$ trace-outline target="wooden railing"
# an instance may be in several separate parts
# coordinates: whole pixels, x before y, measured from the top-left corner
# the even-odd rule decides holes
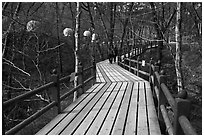
[[[38,88],[11,99],[4,102],[3,101],[2,107],[3,105],[2,119],[3,123],[2,124],[2,134],[11,135],[15,134],[33,121],[49,110],[55,106],[57,106],[58,114],[61,113],[61,101],[68,97],[70,95],[77,91],[81,90],[81,92],[84,92],[84,87],[87,83],[91,82],[93,84],[95,83],[96,77],[96,65],[94,61],[93,65],[85,69],[80,65],[79,68],[79,72],[76,74],[72,73],[71,75],[61,78],[60,79],[58,74],[53,74],[53,82],[51,82]],[[30,97],[40,93],[46,90],[50,90],[48,89],[52,88],[56,89],[51,91],[53,95],[53,101],[46,106],[29,117],[20,123],[9,130],[5,132],[5,126],[4,113],[5,109],[17,103],[21,102]],[[61,97],[60,92],[60,84],[75,79],[71,77],[74,76],[78,77],[78,85],[74,88],[67,92],[63,95]],[[90,71],[91,69],[91,76],[87,79],[84,82],[84,74],[88,71]]]
[[[126,58],[123,58],[119,57],[119,59],[118,64],[122,67],[141,77],[150,82],[151,88],[153,92],[154,99],[156,103],[155,104],[157,110],[158,118],[159,121],[165,124],[166,128],[166,133],[172,135],[184,134],[189,135],[195,135],[197,134],[194,130],[188,119],[190,112],[190,103],[191,102],[186,99],[181,98],[183,97],[175,98],[173,97],[166,85],[166,80],[163,71],[160,71],[163,73],[159,73],[159,67],[153,65],[152,60],[148,63],[145,62],[140,60],[138,55],[137,60],[130,59]],[[168,115],[171,111],[172,116]],[[139,52],[141,51],[136,51]]]

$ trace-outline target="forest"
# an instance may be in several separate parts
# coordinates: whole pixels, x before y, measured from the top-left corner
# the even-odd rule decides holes
[[[93,52],[97,62],[107,59],[109,49],[116,45],[119,50],[119,54],[127,52],[134,46],[142,46],[137,43],[140,43],[157,42],[158,48],[148,49],[152,52],[145,52],[141,54],[141,58],[153,58],[154,62],[160,61],[160,67],[165,70],[168,81],[167,85],[173,94],[177,94],[179,87],[182,86],[182,90],[186,91],[188,95],[187,98],[191,101],[192,105],[190,120],[197,133],[202,135],[202,2],[181,2],[178,10],[178,3],[174,2],[2,2],[2,100],[3,102],[44,85],[52,80],[52,72],[55,68],[61,77],[69,75],[76,70],[76,58],[85,68],[90,66]],[[34,97],[25,101],[4,109],[5,128],[8,130],[34,113],[42,108],[42,106],[50,102],[50,94],[44,91],[42,94],[38,94]],[[56,110],[50,110],[53,112],[48,112],[17,134],[34,134],[47,123],[56,115]],[[64,85],[62,89],[69,89],[74,85]],[[178,37],[180,41],[179,50],[178,49],[176,43]],[[180,72],[181,81],[178,81],[178,72]],[[178,69],[177,59],[181,61]],[[177,30],[181,34],[177,37]],[[88,35],[95,34],[93,38]],[[91,50],[94,45],[95,51]]]

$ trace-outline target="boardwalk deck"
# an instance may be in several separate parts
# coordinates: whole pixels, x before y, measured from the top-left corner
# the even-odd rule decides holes
[[[84,94],[69,106],[59,115],[36,134],[57,135],[99,135],[129,135],[154,134],[158,135],[161,134],[156,114],[151,91],[149,83],[143,79],[138,77],[124,69],[115,64],[109,64],[108,61],[104,61],[97,64],[96,84],[91,88]]]

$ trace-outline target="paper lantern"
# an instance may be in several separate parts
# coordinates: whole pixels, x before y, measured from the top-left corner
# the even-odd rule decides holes
[[[83,35],[86,37],[90,37],[91,36],[91,32],[89,31],[84,31]]]
[[[70,36],[73,34],[73,30],[70,28],[65,28],[63,31],[64,36],[67,36],[65,37]]]
[[[31,32],[29,31],[35,31],[39,28],[40,22],[38,21],[32,20],[28,22],[26,27],[27,31]]]

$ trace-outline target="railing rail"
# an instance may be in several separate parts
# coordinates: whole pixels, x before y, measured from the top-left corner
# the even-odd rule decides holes
[[[137,59],[138,60],[129,59],[131,58],[126,58],[119,56],[118,59],[118,65],[119,65],[124,68],[145,79],[150,82],[151,88],[152,89],[154,98],[156,99],[158,103],[156,104],[155,105],[157,109],[158,116],[158,120],[162,122],[166,125],[166,133],[172,135],[182,134],[195,135],[197,134],[193,128],[191,124],[188,119],[190,112],[190,102],[186,99],[178,98],[174,98],[170,92],[166,85],[166,81],[165,76],[163,73],[159,73],[159,67],[154,65],[153,64],[151,59],[149,63],[144,62],[146,67],[147,67],[146,71],[142,70],[144,67],[141,60],[140,61],[139,55]],[[137,54],[138,55],[142,52],[142,49],[136,48],[137,51],[133,51],[133,53],[138,53]],[[173,111],[173,118],[171,118],[168,114],[170,108],[172,113]]]
[[[6,132],[5,131],[5,126],[4,113],[2,118],[3,119],[2,134],[11,135],[15,134],[16,133],[22,129],[36,119],[49,110],[55,106],[57,106],[58,110],[58,113],[61,113],[61,103],[59,103],[70,95],[77,91],[81,89],[83,93],[84,91],[84,87],[88,82],[92,81],[92,84],[94,84],[96,77],[96,65],[94,61],[93,64],[93,65],[87,68],[83,69],[83,67],[81,66],[79,66],[79,72],[74,75],[78,77],[78,85],[74,88],[64,94],[65,95],[60,96],[60,84],[66,81],[70,81],[71,75],[60,78],[59,77],[57,74],[53,76],[54,81],[53,81],[42,86],[38,88],[18,96],[7,101],[3,102],[2,106],[3,106],[3,114],[5,109],[6,108],[14,104],[24,100],[28,98],[51,88],[55,87],[55,89],[53,93],[52,93],[54,97],[53,101],[40,110],[35,113],[12,128]],[[85,82],[83,77],[85,72],[91,70],[91,75]]]

